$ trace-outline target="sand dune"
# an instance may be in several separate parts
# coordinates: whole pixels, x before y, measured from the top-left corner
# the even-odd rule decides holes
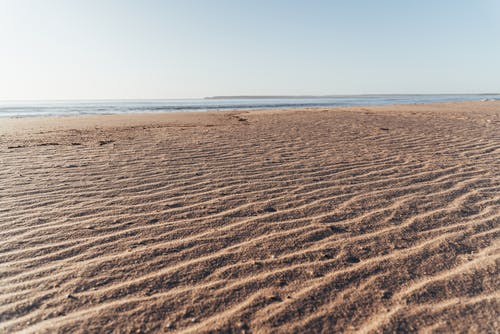
[[[303,110],[105,116],[0,120],[0,333],[105,332],[224,332],[228,333],[389,332],[497,332],[500,328],[500,241],[500,102],[467,103]]]

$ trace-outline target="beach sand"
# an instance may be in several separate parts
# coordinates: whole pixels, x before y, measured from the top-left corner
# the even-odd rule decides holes
[[[468,102],[439,104],[322,109],[93,116],[27,119],[0,119],[0,332],[44,333],[141,332],[309,333],[324,332],[497,332],[500,328],[500,241],[500,102]]]

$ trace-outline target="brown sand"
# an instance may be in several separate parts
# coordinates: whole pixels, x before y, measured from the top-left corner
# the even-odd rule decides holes
[[[500,102],[467,103],[290,111],[266,111],[189,114],[125,115],[42,119],[0,120],[0,332],[206,332],[289,333],[342,331],[349,332],[495,332],[499,331],[500,301],[499,257],[500,253]]]

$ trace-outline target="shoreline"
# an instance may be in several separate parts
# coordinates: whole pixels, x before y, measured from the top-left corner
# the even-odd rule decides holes
[[[417,103],[390,104],[378,105],[335,106],[323,107],[305,107],[265,108],[227,109],[199,111],[194,110],[182,111],[140,112],[122,113],[95,114],[75,115],[60,115],[44,116],[0,117],[0,120],[11,122],[32,122],[48,120],[58,121],[59,120],[83,120],[97,118],[104,118],[120,120],[122,118],[138,119],[141,118],[158,121],[165,120],[186,119],[200,117],[207,115],[222,115],[226,114],[251,113],[255,114],[264,113],[275,113],[298,112],[302,111],[311,112],[322,112],[327,111],[332,112],[350,110],[354,111],[359,110],[370,109],[382,111],[405,108],[420,111],[430,108],[432,109],[444,107],[473,108],[477,106],[491,106],[500,105],[500,100],[489,100],[485,101],[471,101],[449,102]]]
[[[140,114],[145,113],[191,113],[247,111],[256,110],[305,109],[337,108],[341,107],[354,108],[385,106],[412,105],[446,103],[489,102],[500,101],[499,97],[483,99],[481,95],[473,95],[478,99],[456,101],[451,98],[440,100],[430,98],[416,99],[400,99],[395,94],[392,99],[384,101],[377,101],[376,96],[365,96],[357,97],[359,101],[353,102],[356,97],[338,97],[338,101],[324,102],[315,104],[310,101],[315,100],[321,101],[321,98],[306,98],[303,102],[296,104],[285,103],[293,99],[276,100],[273,104],[263,102],[273,100],[272,98],[263,99],[259,102],[240,102],[246,100],[236,99],[224,99],[214,103],[215,100],[179,100],[165,101],[143,100],[139,101],[133,100],[102,101],[98,100],[92,101],[53,101],[27,102],[19,101],[4,105],[0,102],[0,119],[46,117],[66,117],[94,115]],[[205,105],[200,105],[200,101],[207,101]],[[251,101],[260,101],[255,98]]]

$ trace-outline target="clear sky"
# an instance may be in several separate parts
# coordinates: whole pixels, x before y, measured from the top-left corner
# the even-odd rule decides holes
[[[500,91],[500,0],[301,0],[180,0],[174,1],[134,0],[0,0],[0,99],[120,99],[201,97],[214,95],[339,94],[384,93],[468,93]]]

